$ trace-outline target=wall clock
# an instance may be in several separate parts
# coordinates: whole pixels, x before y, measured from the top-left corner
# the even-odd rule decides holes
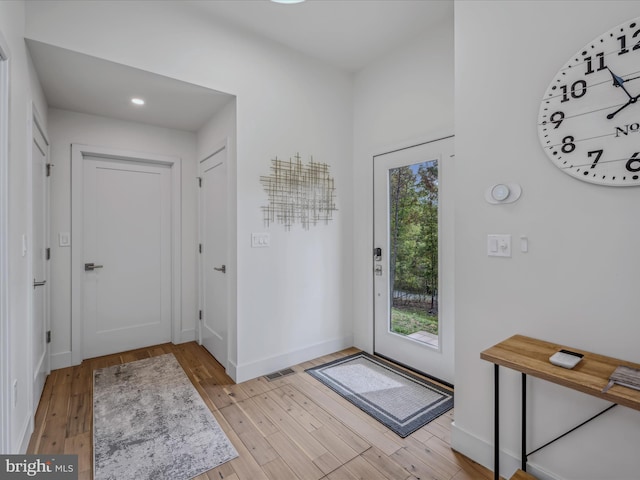
[[[593,40],[571,57],[555,76],[544,94],[538,117],[539,137],[543,148],[555,166],[573,177],[591,183],[610,186],[640,186],[640,16],[621,24]]]

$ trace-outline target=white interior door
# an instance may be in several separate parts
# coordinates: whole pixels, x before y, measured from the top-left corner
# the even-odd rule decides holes
[[[170,166],[94,157],[84,157],[83,217],[84,273],[83,285],[84,357],[98,356],[171,341],[171,310],[172,306],[171,279],[172,258],[171,243],[171,174]]]
[[[448,172],[452,170],[453,136],[409,148],[402,149],[374,157],[374,292],[375,304],[374,349],[376,353],[447,382],[453,383],[453,226],[452,185]]]
[[[226,146],[200,162],[200,176],[201,180],[200,205],[201,254],[200,264],[201,280],[201,311],[202,315],[200,332],[202,344],[226,369],[228,360],[228,310],[227,306],[228,288],[226,271],[228,258],[227,249],[227,174]]]
[[[48,295],[49,287],[47,283],[48,278],[47,257],[48,235],[48,193],[47,166],[48,150],[47,143],[39,130],[34,123],[32,150],[32,200],[33,204],[32,247],[32,271],[33,281],[32,304],[32,354],[33,378],[33,404],[37,405],[39,401],[49,369],[49,355],[47,339],[48,323]]]

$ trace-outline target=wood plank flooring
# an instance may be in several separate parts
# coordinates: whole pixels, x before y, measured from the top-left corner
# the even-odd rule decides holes
[[[305,368],[324,363],[358,351],[349,349],[292,367],[295,373],[270,382],[263,377],[235,385],[214,358],[195,342],[177,345],[167,344],[86,360],[81,365],[53,371],[47,380],[35,419],[35,428],[27,453],[58,454],[79,454],[79,480],[92,480],[92,388],[93,370],[167,353],[173,353],[239,453],[239,457],[199,476],[197,480],[470,480],[492,479],[491,472],[450,448],[452,410],[404,439],[398,436],[304,372]]]

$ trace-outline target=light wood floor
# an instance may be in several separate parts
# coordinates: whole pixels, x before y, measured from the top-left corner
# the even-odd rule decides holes
[[[450,449],[450,425],[453,418],[452,410],[406,438],[402,439],[304,372],[304,369],[356,352],[350,349],[292,367],[296,373],[270,382],[263,377],[235,385],[212,356],[194,342],[178,345],[168,344],[87,360],[78,366],[53,371],[47,380],[35,420],[35,428],[27,453],[58,454],[79,454],[79,480],[92,480],[92,371],[100,368],[172,352],[176,357],[239,453],[239,457],[197,477],[196,480],[409,480],[475,480],[492,478],[490,471]]]

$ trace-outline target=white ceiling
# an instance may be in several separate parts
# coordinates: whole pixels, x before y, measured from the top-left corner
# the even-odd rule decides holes
[[[398,47],[453,16],[453,0],[308,0],[302,4],[286,5],[273,3],[267,0],[188,0],[178,3],[200,16],[208,15],[213,22],[227,25],[280,44],[350,72],[355,72],[378,57]],[[233,97],[226,94],[32,40],[26,40],[34,65],[50,107],[109,117],[187,131],[196,131]],[[145,99],[148,103],[142,108],[133,106],[129,99],[135,95]]]
[[[215,19],[242,28],[348,71],[357,71],[376,58],[396,48],[422,33],[441,24],[445,19],[453,17],[453,0],[308,0],[302,3],[289,5],[279,4],[266,0],[190,0],[183,3],[211,15]]]
[[[232,96],[206,88],[155,74],[31,40],[26,40],[37,74],[50,107],[153,125],[168,128],[196,132],[221,107],[229,101]],[[134,95],[147,101],[143,107],[134,106],[130,101]]]

